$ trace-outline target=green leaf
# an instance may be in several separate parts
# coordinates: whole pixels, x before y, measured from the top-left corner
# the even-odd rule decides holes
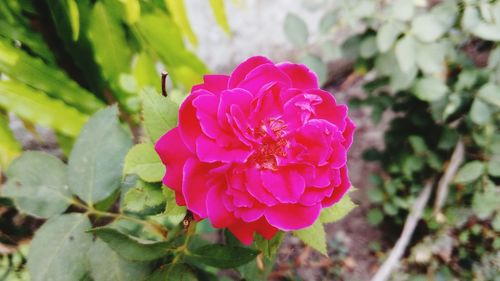
[[[146,208],[158,206],[165,202],[165,199],[163,195],[163,191],[158,187],[147,183],[139,182],[138,187],[128,190],[125,195],[124,202],[124,208],[130,211],[137,212],[143,211]]]
[[[184,218],[186,211],[186,207],[184,206],[178,206],[176,202],[175,193],[172,189],[169,188],[164,186],[163,189],[163,193],[165,198],[166,204],[166,208],[164,213],[169,216],[176,216]]]
[[[19,143],[16,139],[13,133],[9,127],[9,121],[7,116],[0,114],[0,169],[6,169],[11,162],[21,153],[22,149],[21,145]]]
[[[168,265],[161,266],[160,269],[156,270],[151,276],[146,279],[146,281],[197,281],[198,279],[192,269],[185,264],[166,264]]]
[[[319,84],[321,85],[326,82],[328,72],[326,64],[317,56],[311,54],[307,54],[302,60],[302,62],[306,65],[317,75]]]
[[[168,8],[171,15],[174,21],[180,29],[190,42],[192,44],[197,47],[198,41],[195,34],[191,28],[188,17],[185,5],[184,0],[164,0],[165,4]]]
[[[446,50],[443,44],[437,43],[426,43],[424,44],[420,44],[416,50],[417,54],[416,62],[418,66],[424,73],[428,74],[432,74],[441,73],[444,69],[444,62]]]
[[[255,240],[255,248],[262,252],[264,256],[270,258],[274,257],[277,253],[277,251],[281,244],[284,238],[285,234],[283,231],[278,231],[275,236],[271,239],[270,240],[266,239],[260,235],[256,235]]]
[[[360,46],[360,53],[361,57],[365,58],[369,58],[374,56],[377,52],[378,51],[377,47],[376,38],[375,36],[369,36],[365,38],[364,38]]]
[[[302,48],[306,47],[309,35],[308,29],[306,24],[301,18],[294,14],[288,13],[286,16],[284,23],[284,30],[285,34],[290,42],[297,47]]]
[[[307,228],[299,230],[293,232],[293,234],[302,240],[305,244],[310,246],[326,256],[327,256],[326,241],[326,235],[323,224],[322,224],[321,220],[317,220],[314,224]]]
[[[136,174],[143,180],[147,182],[160,182],[165,174],[165,167],[162,163],[158,155],[155,150],[154,145],[150,143],[143,143],[134,146],[128,153],[125,159],[124,170],[124,174]]]
[[[12,78],[44,92],[48,95],[54,98],[60,99],[66,103],[75,107],[85,113],[91,113],[103,107],[103,103],[99,100],[91,93],[85,90],[73,81],[64,73],[60,70],[46,64],[40,59],[33,57],[1,40],[0,41],[0,71]]]
[[[78,6],[75,0],[63,0],[61,1],[67,5],[67,10],[70,24],[73,36],[72,37],[73,41],[78,41],[80,26]]]
[[[492,181],[487,181],[484,185],[484,190],[477,189],[474,195],[472,203],[472,208],[474,212],[479,218],[483,220],[488,218],[496,210],[500,210],[500,190]]]
[[[444,34],[447,30],[446,26],[433,14],[423,14],[414,18],[412,22],[412,33],[419,39],[424,42],[434,42]]]
[[[353,203],[350,198],[349,194],[345,194],[340,201],[329,207],[322,210],[320,217],[320,221],[323,223],[332,223],[338,221],[342,219],[354,209],[357,205]]]
[[[94,114],[83,128],[81,133],[75,143],[68,162],[68,175],[70,187],[73,192],[83,200],[89,204],[101,201],[113,193],[120,185],[124,159],[127,152],[132,145],[131,137],[121,126],[117,117],[118,111],[116,107],[110,107]]]
[[[400,68],[405,72],[408,72],[414,67],[416,58],[415,59],[416,47],[415,39],[410,35],[406,35],[396,43],[395,52]]]
[[[89,117],[87,116],[59,100],[52,99],[48,97],[43,93],[14,81],[0,81],[0,107],[5,109],[30,122],[48,127],[67,135],[75,137]]]
[[[104,242],[100,240],[96,240],[93,244],[89,251],[89,263],[91,275],[94,280],[105,281],[131,281],[144,280],[150,272],[150,268],[147,264],[128,261],[124,259],[115,252]]]
[[[478,97],[487,102],[491,104],[497,106],[495,107],[500,108],[500,87],[497,85],[492,83],[488,83],[481,87],[478,92]]]
[[[107,245],[123,258],[130,261],[149,261],[158,259],[168,254],[168,252],[172,250],[170,243],[165,241],[161,242],[141,241],[131,237],[111,228],[101,227],[99,228],[95,228],[90,231],[103,241],[107,243]]]
[[[92,236],[84,232],[91,227],[90,222],[86,216],[82,214],[73,213],[63,215],[49,219],[35,234],[34,238],[31,243],[28,258],[27,267],[30,273],[32,281],[58,281],[79,280],[86,274],[87,268],[87,252],[92,244]]]
[[[240,266],[249,262],[256,257],[259,253],[259,251],[253,249],[242,247],[222,245],[223,244],[211,244],[209,245],[203,246],[194,250],[189,254],[186,257],[192,260],[208,265],[215,267],[222,268],[231,268]]]
[[[430,102],[438,100],[445,96],[448,91],[448,88],[444,82],[436,77],[432,76],[430,76],[419,79],[414,86],[413,90],[415,95],[421,100]]]
[[[123,12],[125,15],[125,22],[131,25],[134,24],[139,20],[141,12],[141,8],[139,0],[121,0],[119,1],[122,6]]]
[[[222,0],[210,0],[210,4],[215,18],[217,23],[226,33],[230,35],[231,33],[230,28],[224,7],[224,1]]]
[[[153,142],[155,142],[168,131],[176,126],[177,127],[178,105],[172,101],[168,97],[164,97],[153,91],[144,91],[142,96],[143,102],[143,113],[144,125]]]
[[[130,71],[131,56],[132,55],[126,39],[124,31],[120,24],[108,11],[106,6],[101,2],[97,2],[94,6],[91,15],[88,35],[93,46],[95,58],[100,66],[105,78],[112,81],[118,78],[121,73]]]
[[[156,52],[163,62],[168,68],[173,81],[181,81],[186,88],[190,89],[193,84],[201,82],[202,75],[206,74],[208,71],[203,63],[192,53],[187,50],[184,45],[182,36],[175,24],[166,14],[160,11],[156,11],[142,16],[136,26],[139,34],[151,48]],[[158,28],[160,26],[163,28]]]
[[[417,135],[412,135],[408,137],[408,140],[413,149],[415,153],[419,154],[423,154],[427,152],[428,150],[428,148],[426,144],[424,139],[421,136]]]
[[[483,163],[479,161],[471,161],[462,166],[458,171],[455,177],[454,182],[457,183],[463,183],[463,184],[472,182],[476,180],[483,174],[484,170],[485,167]]]
[[[387,52],[394,44],[399,35],[402,33],[403,29],[402,25],[398,22],[390,21],[381,26],[377,33],[377,45],[381,53],[382,52]]]
[[[319,25],[319,30],[321,34],[325,34],[329,32],[335,25],[337,22],[337,14],[335,11],[331,11],[331,12],[326,13],[321,17]]]
[[[498,157],[497,157],[489,160],[488,165],[488,174],[494,177],[500,177],[500,158]]]
[[[138,55],[133,66],[133,75],[138,85],[140,90],[146,86],[154,87],[157,91],[161,91],[161,81],[159,73],[156,70],[155,61],[150,57],[148,53],[143,52]]]
[[[492,113],[490,108],[487,104],[480,100],[480,99],[476,98],[472,104],[470,111],[470,116],[472,121],[478,125],[483,125],[489,122]]]
[[[383,220],[384,219],[384,215],[382,211],[379,209],[371,209],[367,214],[367,219],[368,223],[375,226],[375,225],[379,225]]]
[[[67,169],[64,163],[54,156],[41,152],[26,152],[13,161],[6,173],[8,180],[3,189],[3,195],[12,198],[19,209],[31,215],[46,218],[59,214],[65,211],[70,204],[71,195],[67,183]]]
[[[391,16],[395,19],[403,21],[407,21],[411,19],[413,17],[415,8],[414,5],[413,1],[402,0],[398,0],[392,3],[391,4]]]

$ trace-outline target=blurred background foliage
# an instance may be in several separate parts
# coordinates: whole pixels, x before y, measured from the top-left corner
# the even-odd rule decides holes
[[[370,149],[364,152],[365,160],[379,163],[382,171],[369,176],[374,188],[368,190],[368,196],[374,207],[367,214],[368,223],[399,232],[413,203],[427,181],[434,181],[433,204],[428,204],[424,214],[424,221],[418,225],[409,256],[405,259],[399,273],[394,275],[394,280],[499,280],[500,276],[500,81],[500,1],[478,0],[409,1],[405,0],[385,1],[350,0],[338,2],[336,8],[324,13],[318,28],[320,36],[311,39],[305,22],[294,14],[288,14],[284,24],[284,31],[289,39],[301,52],[304,62],[317,71],[322,82],[335,84],[340,81],[328,81],[328,63],[344,60],[354,70],[347,79],[361,79],[365,96],[350,100],[351,109],[370,107],[373,124],[388,122],[383,149]],[[452,166],[453,162],[461,167],[447,179],[443,175]],[[451,160],[452,153],[460,154],[461,147],[465,148],[463,157]]]
[[[53,129],[57,134],[61,146],[67,152],[89,115],[108,104],[118,102],[127,122],[132,126],[137,125],[140,108],[139,94],[144,88],[151,87],[160,90],[159,71],[167,70],[175,88],[185,91],[200,81],[203,74],[208,72],[206,66],[185,46],[184,37],[195,47],[198,39],[189,26],[184,1],[158,0],[127,0],[79,1],[73,0],[51,1],[28,1],[7,0],[0,3],[0,72],[2,76],[0,83],[0,163],[3,168],[20,153],[21,147],[8,129],[8,112],[12,113],[30,127],[37,124]],[[210,0],[217,21],[225,31],[229,33],[222,0]]]

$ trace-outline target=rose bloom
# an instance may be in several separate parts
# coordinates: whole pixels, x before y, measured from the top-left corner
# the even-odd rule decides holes
[[[242,243],[251,244],[255,232],[270,240],[280,230],[287,231],[305,228],[313,224],[318,217],[322,208],[328,207],[340,200],[350,186],[346,164],[347,150],[351,146],[355,124],[348,118],[346,105],[337,105],[333,95],[319,88],[316,75],[303,65],[286,62],[275,64],[263,56],[255,56],[241,63],[230,75],[205,75],[203,84],[194,86],[179,110],[179,125],[166,133],[156,144],[156,150],[167,169],[163,183],[175,191],[177,204],[187,206],[197,220],[207,218],[215,228],[228,228]]]

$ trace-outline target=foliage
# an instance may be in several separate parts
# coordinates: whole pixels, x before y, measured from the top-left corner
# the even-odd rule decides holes
[[[6,169],[8,165],[20,152],[20,146],[13,137],[6,122],[9,111],[29,126],[40,125],[54,129],[62,146],[71,147],[72,142],[90,115],[110,103],[118,102],[123,116],[131,126],[137,127],[141,105],[140,92],[146,88],[160,89],[158,69],[168,70],[175,88],[188,91],[192,85],[200,81],[203,74],[208,72],[204,65],[184,44],[184,36],[196,46],[196,36],[191,29],[183,1],[116,0],[82,1],[69,0],[57,1],[5,0],[0,5],[0,136],[1,168]],[[222,28],[229,33],[223,1],[213,1],[213,10]]]
[[[423,270],[427,277],[443,275],[448,278],[471,279],[481,266],[479,257],[486,254],[493,258],[498,250],[498,222],[500,217],[498,160],[500,140],[500,36],[500,1],[463,1],[455,0],[433,1],[408,1],[404,0],[386,1],[340,1],[337,7],[323,16],[319,25],[320,38],[311,44],[322,48],[306,47],[307,56],[322,58],[321,64],[325,65],[330,60],[339,58],[350,59],[354,66],[354,75],[359,77],[368,74],[363,86],[366,93],[366,98],[350,100],[353,107],[366,106],[371,108],[373,124],[379,123],[384,112],[391,111],[395,113],[384,136],[385,146],[383,150],[370,149],[364,153],[365,159],[380,162],[385,173],[370,176],[375,187],[367,192],[376,209],[369,211],[368,220],[374,224],[386,223],[400,225],[404,220],[412,203],[427,180],[437,181],[448,166],[452,151],[459,141],[465,143],[465,156],[464,163],[449,186],[449,194],[443,207],[426,212],[425,223],[420,232],[426,236],[427,245],[438,242],[440,233],[445,233],[450,240],[449,253],[460,253],[458,258],[443,258],[443,252],[429,250],[429,259],[418,263],[427,265],[428,270]],[[285,22],[285,31],[293,43],[307,41],[307,33],[294,34],[299,40],[286,32],[292,24]],[[352,34],[340,43],[331,38],[350,30]],[[475,232],[473,241],[460,242],[460,237],[470,237],[470,231]],[[468,247],[474,247],[473,254]]]
[[[257,236],[252,247],[244,246],[228,232],[226,242],[222,244],[212,244],[202,238],[204,229],[196,230],[197,223],[185,208],[177,206],[172,191],[161,184],[164,171],[152,143],[160,134],[176,125],[177,105],[170,97],[163,97],[153,89],[142,92],[144,123],[150,136],[143,138],[143,143],[132,146],[131,133],[119,122],[117,106],[108,107],[93,114],[84,126],[75,142],[67,164],[55,157],[43,152],[25,152],[11,164],[6,173],[8,178],[1,195],[10,197],[19,209],[31,215],[48,219],[36,233],[32,242],[28,257],[27,266],[33,280],[129,280],[164,280],[169,276],[177,276],[175,280],[204,280],[202,276],[210,276],[217,272],[217,268],[239,268],[242,276],[263,276],[262,263],[269,269],[283,237],[282,232],[269,241]],[[344,200],[324,210],[320,220],[312,227],[296,233],[304,241],[326,254],[324,236],[319,235],[317,231],[324,232],[322,224],[339,220],[355,206],[346,195]],[[148,124],[148,116],[159,116],[159,108],[164,116]]]

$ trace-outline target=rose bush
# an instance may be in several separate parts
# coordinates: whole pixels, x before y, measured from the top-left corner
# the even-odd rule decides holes
[[[156,150],[167,169],[163,183],[175,191],[177,204],[186,206],[197,219],[208,218],[215,228],[228,228],[242,243],[251,244],[255,232],[270,240],[278,230],[298,230],[312,225],[319,216],[321,209],[336,203],[350,187],[346,163],[348,150],[352,142],[355,125],[348,117],[346,105],[337,105],[333,95],[319,88],[316,75],[303,65],[285,62],[276,64],[264,57],[255,56],[240,64],[230,75],[205,75],[203,84],[194,86],[190,94],[179,108],[179,125],[168,132],[156,143]]]

